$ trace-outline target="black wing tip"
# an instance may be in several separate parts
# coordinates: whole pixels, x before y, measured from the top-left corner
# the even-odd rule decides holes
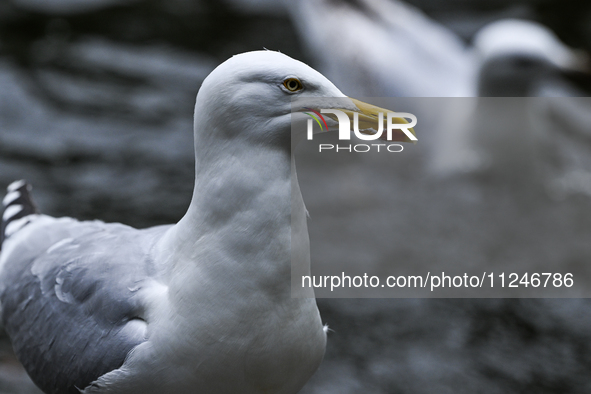
[[[39,212],[31,196],[32,187],[26,180],[23,179],[12,182],[7,188],[7,193],[2,202],[2,217],[0,233],[0,249],[3,241],[11,235],[16,229],[7,233],[7,227],[13,222],[33,214],[38,214]],[[19,228],[23,227],[27,222],[17,227]]]

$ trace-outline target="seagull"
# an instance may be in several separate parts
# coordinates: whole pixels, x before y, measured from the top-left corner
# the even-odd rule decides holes
[[[563,76],[573,73],[588,74],[590,70],[588,53],[568,47],[547,27],[532,21],[508,18],[489,23],[477,32],[474,38],[474,47],[479,59],[477,83],[478,97],[523,97],[554,96],[582,96],[574,89],[549,92],[549,84],[555,85],[558,80],[568,81]]]
[[[325,351],[326,333],[313,294],[303,297],[292,297],[291,279],[292,264],[309,276],[310,256],[306,211],[296,176],[293,152],[298,141],[305,139],[305,127],[310,111],[335,108],[369,122],[383,109],[347,97],[317,70],[276,51],[255,51],[237,55],[222,63],[205,79],[197,95],[194,116],[195,178],[193,197],[186,213],[177,224],[137,229],[122,224],[51,217],[40,213],[31,198],[31,186],[23,180],[11,184],[3,201],[2,240],[0,255],[0,298],[2,322],[17,355],[32,379],[45,393],[206,394],[285,394],[298,392],[320,365]],[[339,130],[338,121],[326,115],[327,129]]]
[[[514,187],[534,185],[546,187],[563,182],[564,175],[590,173],[585,157],[589,155],[588,144],[581,149],[581,141],[588,141],[589,134],[585,116],[589,111],[589,101],[578,97],[585,94],[569,80],[574,76],[591,80],[591,69],[587,53],[568,47],[548,28],[538,23],[516,19],[503,19],[488,24],[477,33],[473,41],[479,63],[476,89],[479,99],[450,102],[446,111],[457,121],[451,126],[451,119],[443,121],[435,136],[436,143],[431,156],[431,167],[436,174],[445,176],[458,174],[482,176],[490,181],[496,180]],[[465,120],[458,124],[457,119]]]
[[[539,124],[531,124],[530,118],[543,119],[541,123],[550,123],[549,114],[588,111],[589,106],[579,100],[567,105],[565,100],[545,101],[543,106],[567,106],[568,110],[552,111],[526,107],[524,100],[497,100],[508,105],[491,105],[493,100],[480,97],[585,96],[579,86],[581,81],[590,80],[589,57],[584,52],[568,47],[547,27],[532,21],[506,18],[488,23],[476,32],[469,46],[453,32],[414,7],[397,0],[302,0],[292,3],[289,10],[303,42],[317,61],[319,69],[347,93],[355,96],[376,97],[410,97],[402,102],[420,116],[425,144],[422,149],[428,173],[436,178],[475,176],[487,180],[526,186],[560,185],[559,190],[588,190],[589,169],[585,156],[589,156],[589,149],[580,147],[579,140],[588,140],[585,123],[564,132],[564,126],[541,131]],[[577,134],[572,138],[556,138],[557,134]],[[567,124],[574,117],[561,115]],[[557,144],[570,146],[556,148]]]
[[[535,83],[551,76],[550,69],[579,70],[589,61],[586,54],[568,47],[548,28],[533,21],[505,18],[488,23],[478,30],[469,44],[448,28],[425,14],[418,8],[397,0],[301,0],[290,3],[289,11],[302,41],[317,62],[320,70],[345,91],[357,96],[374,97],[428,97],[529,96],[538,95],[531,84],[525,87],[521,80]],[[511,79],[510,83],[497,83],[500,77]],[[528,62],[535,66],[533,71],[528,68]]]
[[[463,97],[475,95],[476,58],[472,50],[453,32],[430,18],[414,6],[395,0],[298,0],[290,3],[289,10],[300,37],[317,62],[319,69],[345,91],[363,97]]]

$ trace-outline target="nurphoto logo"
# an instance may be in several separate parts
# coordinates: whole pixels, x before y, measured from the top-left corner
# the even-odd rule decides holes
[[[385,115],[383,112],[379,112],[376,120],[377,126],[373,123],[369,128],[366,120],[360,130],[359,114],[353,111],[353,127],[351,127],[351,121],[349,117],[344,111],[336,109],[320,109],[320,112],[310,108],[304,108],[310,112],[303,112],[312,118],[307,121],[307,140],[313,140],[314,128],[314,121],[322,131],[328,131],[328,126],[323,114],[327,114],[333,119],[338,119],[339,140],[343,141],[347,141],[351,140],[351,129],[356,137],[361,140],[366,141],[374,141],[380,139],[388,141],[393,141],[393,130],[400,130],[408,140],[414,142],[418,141],[417,137],[410,130],[417,124],[417,120],[416,116],[410,113],[396,112],[389,112]],[[319,144],[319,151],[331,150],[335,151],[362,152],[377,151],[400,152],[403,150],[403,146],[399,144],[391,144],[379,143],[365,144],[361,144],[347,145]],[[387,119],[384,123],[384,117]]]

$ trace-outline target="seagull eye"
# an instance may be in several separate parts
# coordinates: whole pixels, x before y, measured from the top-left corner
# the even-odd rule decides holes
[[[283,85],[287,90],[291,92],[295,92],[301,90],[303,87],[302,83],[297,79],[295,78],[289,78],[283,81]]]

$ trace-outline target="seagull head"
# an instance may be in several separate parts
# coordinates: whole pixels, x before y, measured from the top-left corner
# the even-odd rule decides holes
[[[195,133],[196,145],[203,144],[207,141],[226,142],[240,140],[258,144],[290,146],[305,137],[305,127],[293,127],[308,121],[310,113],[319,112],[323,109],[338,109],[351,116],[357,112],[361,132],[368,134],[376,133],[379,112],[386,114],[388,110],[347,97],[330,81],[317,71],[305,64],[279,52],[265,50],[243,53],[232,57],[217,67],[204,81],[197,97],[195,112]],[[338,120],[336,116],[329,114],[323,120],[329,131],[338,130]],[[396,135],[396,129],[393,139],[406,142],[406,134]],[[395,123],[409,123],[398,117]]]

